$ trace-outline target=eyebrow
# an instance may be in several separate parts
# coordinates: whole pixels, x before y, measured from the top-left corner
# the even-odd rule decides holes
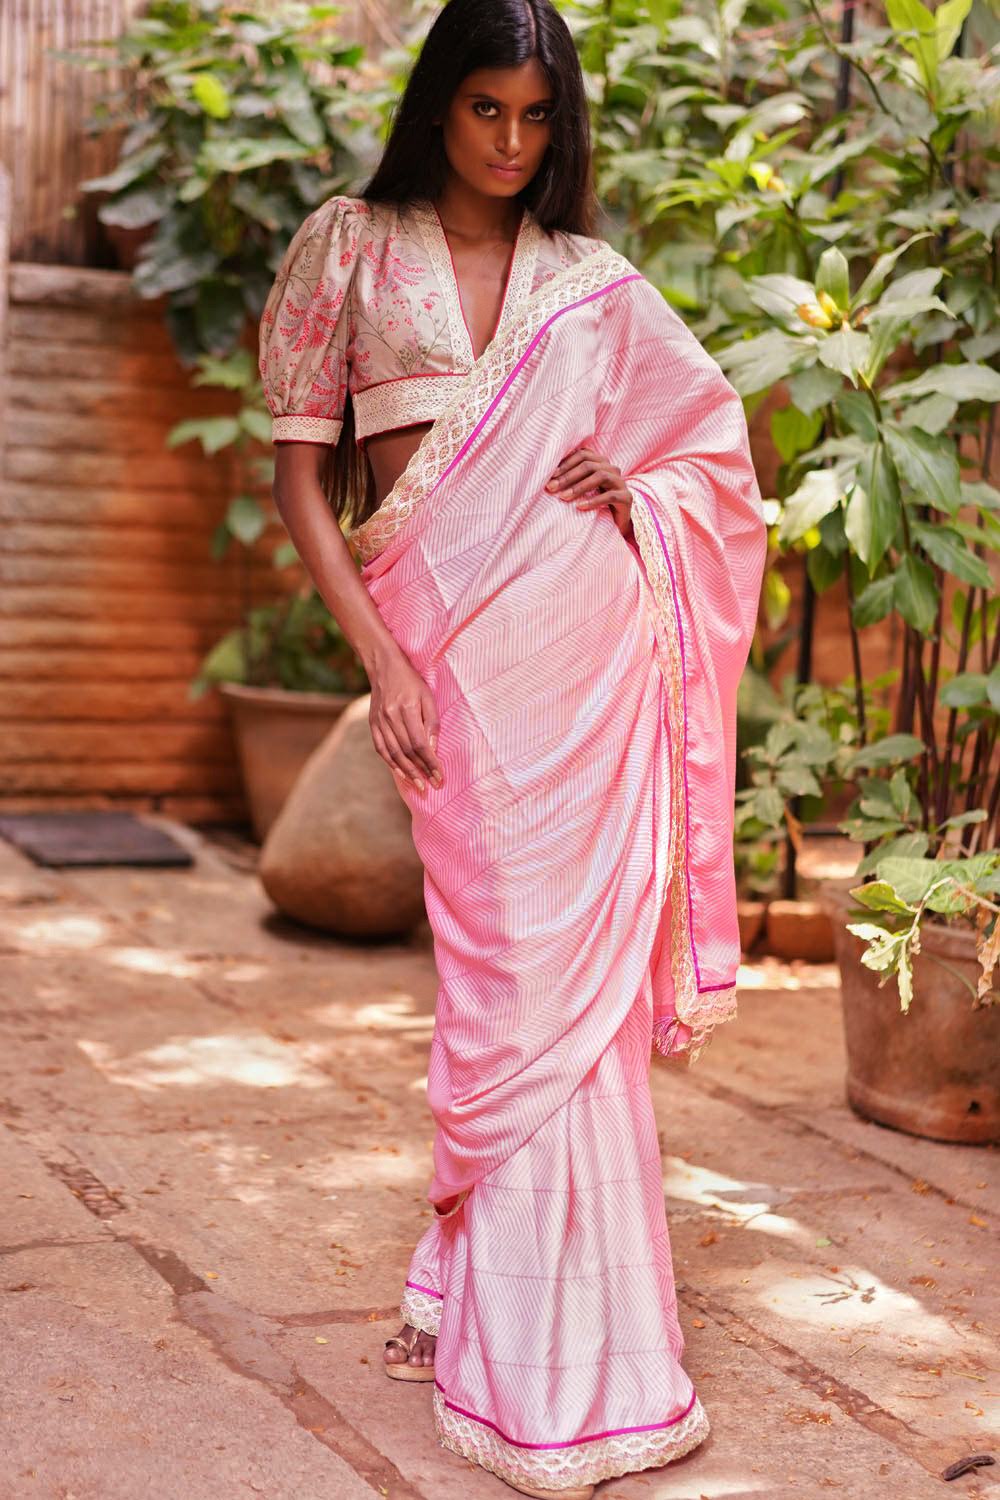
[[[471,90],[467,92],[466,97],[477,99],[484,99],[488,101],[502,106],[503,101],[482,91],[477,91]],[[554,96],[545,96],[526,105],[525,108],[534,108],[541,104],[554,104]]]

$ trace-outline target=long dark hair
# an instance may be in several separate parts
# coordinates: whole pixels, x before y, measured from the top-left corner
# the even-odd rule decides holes
[[[376,169],[358,196],[370,201],[402,205],[415,199],[437,200],[446,182],[448,166],[440,125],[433,121],[445,114],[458,87],[469,74],[480,68],[514,68],[535,57],[546,73],[554,101],[550,117],[551,139],[538,169],[516,198],[529,208],[542,228],[592,236],[598,207],[593,188],[589,115],[581,67],[570,31],[550,0],[448,0],[431,26],[393,114],[384,151]],[[324,488],[337,515],[352,527],[368,517],[376,507],[376,488],[366,455],[356,446],[353,405],[348,392],[340,441],[329,451],[323,477]]]

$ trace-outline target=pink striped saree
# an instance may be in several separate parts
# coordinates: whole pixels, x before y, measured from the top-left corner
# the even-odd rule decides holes
[[[421,861],[439,979],[427,1096],[437,1126],[429,1198],[437,1213],[412,1256],[401,1308],[406,1321],[437,1335],[433,1413],[440,1442],[507,1479],[557,1490],[668,1462],[698,1445],[709,1431],[707,1417],[684,1367],[649,1079],[651,1052],[697,1054],[716,1025],[733,1015],[739,947],[732,848],[736,691],[755,623],[766,531],[739,397],[684,323],[628,260],[608,246],[543,283],[478,359],[378,510],[352,533],[366,584],[386,624],[436,698],[444,785],[402,789]],[[620,467],[633,494],[634,543],[621,535],[608,509],[582,512],[543,489],[563,456],[588,441]]]

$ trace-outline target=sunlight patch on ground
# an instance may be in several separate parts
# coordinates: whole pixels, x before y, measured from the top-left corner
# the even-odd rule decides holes
[[[663,1182],[665,1191],[672,1198],[702,1207],[715,1207],[741,1224],[775,1235],[792,1237],[798,1228],[795,1220],[773,1212],[774,1207],[788,1200],[797,1189],[761,1183],[751,1183],[696,1165],[677,1157],[666,1157]]]
[[[354,1024],[385,1030],[428,1033],[433,1029],[434,1016],[417,1012],[417,1002],[411,994],[404,992],[397,992],[390,997],[361,1006],[354,1014]]]
[[[764,955],[759,959],[742,961],[738,967],[736,983],[738,989],[750,990],[757,989],[765,990],[838,989],[840,982],[839,969],[835,963],[817,963],[794,960],[789,963],[769,955]]]
[[[93,948],[107,941],[111,935],[109,924],[98,916],[68,913],[60,916],[50,916],[34,919],[23,925],[20,936],[30,948],[84,950]]]
[[[106,950],[100,956],[103,962],[130,972],[184,979],[196,978],[202,971],[203,965],[174,950],[142,947],[119,947]]]
[[[104,1042],[78,1040],[78,1047],[109,1081],[152,1093],[167,1087],[196,1087],[209,1085],[232,1084],[253,1088],[270,1089],[294,1086],[314,1089],[329,1088],[330,1077],[317,1070],[287,1046],[258,1031],[205,1036],[175,1037],[159,1045],[120,1057]]]

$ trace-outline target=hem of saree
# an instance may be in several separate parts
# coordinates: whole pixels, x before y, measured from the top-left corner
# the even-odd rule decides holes
[[[654,604],[652,613],[657,658],[666,688],[665,692],[670,788],[670,829],[668,853],[668,888],[673,894],[670,903],[670,951],[676,1015],[654,1017],[652,1044],[655,1051],[670,1056],[678,1020],[690,1027],[689,1064],[696,1060],[717,1025],[736,1016],[736,982],[700,988],[691,924],[691,897],[688,866],[689,799],[685,772],[687,727],[683,638],[673,575],[665,543],[650,502],[639,484],[629,478],[628,485],[645,504],[632,506],[633,532]]]
[[[439,1333],[443,1304],[443,1295],[417,1285],[408,1281],[405,1286],[400,1305],[400,1311],[404,1322],[431,1336],[437,1337]]]
[[[707,1415],[694,1389],[688,1405],[665,1423],[610,1431],[568,1442],[549,1444],[521,1443],[502,1434],[490,1421],[463,1410],[449,1401],[439,1383],[435,1382],[433,1401],[438,1439],[445,1448],[477,1463],[504,1480],[557,1491],[600,1482],[638,1470],[664,1465],[685,1455],[704,1441],[710,1429]]]

